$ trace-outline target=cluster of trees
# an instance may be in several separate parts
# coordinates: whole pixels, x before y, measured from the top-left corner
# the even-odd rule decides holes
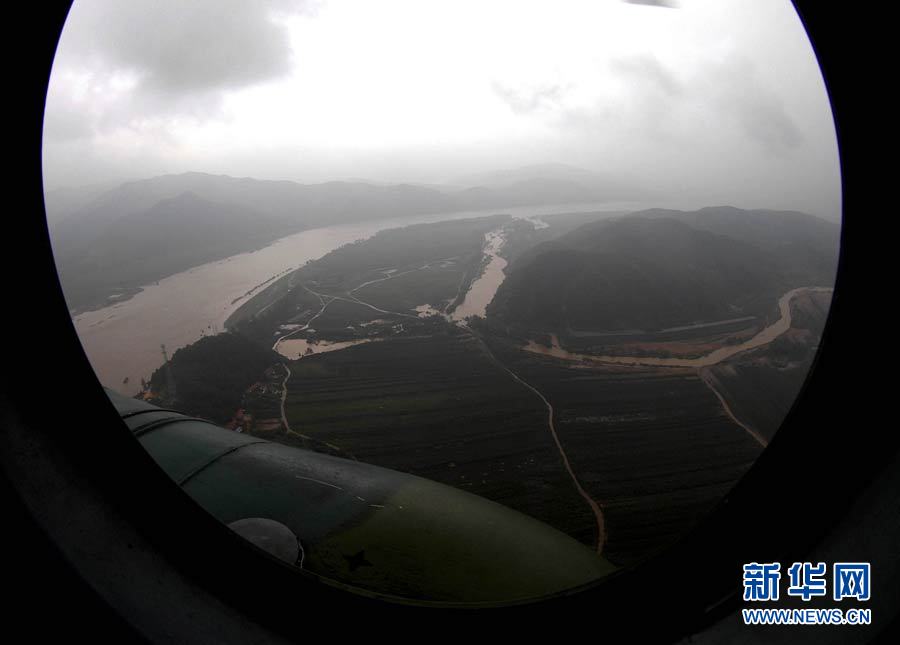
[[[220,424],[228,421],[241,403],[243,394],[249,386],[260,379],[267,368],[278,362],[279,356],[274,352],[234,333],[225,333],[206,337],[175,352],[167,366],[162,366],[153,373],[150,380],[151,389],[165,405],[173,407],[184,413],[208,419]],[[169,370],[175,382],[175,397],[171,395],[168,379]]]

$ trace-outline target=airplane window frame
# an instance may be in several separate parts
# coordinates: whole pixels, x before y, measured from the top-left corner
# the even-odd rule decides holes
[[[73,496],[84,495],[122,521],[123,536],[133,530],[184,576],[240,613],[290,638],[307,636],[309,627],[296,619],[299,605],[307,617],[337,608],[358,622],[408,620],[411,610],[434,628],[458,631],[476,617],[473,609],[416,607],[389,603],[323,586],[244,541],[190,499],[159,467],[127,431],[103,391],[81,349],[57,279],[45,218],[23,223],[25,247],[35,250],[27,271],[33,293],[22,298],[43,318],[35,327],[53,332],[57,345],[54,359],[66,365],[65,393],[30,391],[32,381],[16,383],[7,373],[3,390],[4,439],[0,451],[9,486],[51,540],[62,519],[36,507],[42,498],[41,486],[84,480]],[[850,422],[850,412],[837,410],[841,368],[851,354],[841,337],[848,327],[846,254],[855,228],[844,220],[835,294],[818,355],[797,400],[774,440],[744,477],[694,531],[661,554],[568,596],[489,610],[497,624],[534,620],[534,612],[570,621],[602,621],[663,637],[681,637],[734,609],[738,605],[739,566],[752,553],[787,561],[820,540],[836,520],[828,514],[848,505],[889,461],[891,454],[863,430],[839,444],[835,432],[816,433],[829,422]],[[31,175],[24,184],[35,213],[44,211],[40,174],[40,141],[43,101],[55,43],[67,12],[64,8],[44,17],[35,66],[45,75],[27,86],[32,91],[28,167]],[[836,119],[843,113],[835,94],[834,49],[822,48],[815,32],[813,3],[796,1],[829,86]],[[845,487],[820,472],[843,464],[850,483]],[[59,468],[59,473],[27,473],[22,469],[43,459],[45,468]],[[23,382],[40,374],[39,365],[23,366]],[[655,625],[636,623],[652,605]],[[843,132],[838,128],[842,170],[846,165]],[[23,329],[24,320],[13,320],[13,330]],[[71,563],[75,556],[58,545]],[[30,458],[28,450],[46,451]],[[814,482],[819,494],[809,497]],[[40,420],[28,414],[40,409]],[[82,414],[73,423],[72,410]]]

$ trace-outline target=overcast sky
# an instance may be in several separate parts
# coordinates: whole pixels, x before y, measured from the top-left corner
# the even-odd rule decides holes
[[[349,178],[436,183],[483,171],[547,162],[572,164],[656,189],[665,195],[749,207],[795,208],[836,219],[840,206],[838,158],[831,114],[822,78],[802,25],[789,0],[156,0],[150,1],[76,0],[60,41],[48,96],[44,144],[45,181],[48,188],[98,183],[189,171],[311,182]]]

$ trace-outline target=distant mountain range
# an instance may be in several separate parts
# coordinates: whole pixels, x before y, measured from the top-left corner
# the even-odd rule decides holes
[[[96,184],[73,187],[62,187],[44,191],[44,198],[47,217],[51,230],[60,222],[75,213],[79,212],[90,204],[102,194],[118,186],[122,182],[110,182],[112,183]]]
[[[104,306],[111,294],[128,294],[143,285],[197,265],[263,246],[285,235],[316,227],[405,216],[534,205],[626,199],[628,189],[605,184],[590,172],[567,167],[547,166],[505,171],[482,177],[484,185],[443,187],[351,181],[305,184],[196,173],[169,175],[128,182],[104,191],[102,187],[48,190],[45,198],[57,265],[70,307],[76,310]],[[637,198],[640,192],[633,190],[630,197]]]
[[[458,200],[471,204],[471,208],[501,206],[555,204],[612,201],[644,200],[652,197],[653,193],[645,188],[637,188],[584,169],[563,164],[541,164],[465,176],[457,179],[454,184],[467,187],[454,195]]]
[[[244,207],[207,201],[190,191],[175,197],[161,200],[144,210],[126,214],[94,224],[85,231],[76,229],[63,243],[53,239],[55,256],[61,283],[70,306],[74,308],[104,304],[110,294],[127,294],[140,286],[198,265],[264,246],[293,230],[282,220]]]
[[[587,330],[597,331],[654,330],[700,322],[762,314],[771,308],[781,294],[796,286],[833,284],[838,254],[839,228],[834,224],[804,213],[715,207],[694,211],[646,210],[615,219],[586,224],[558,238],[530,249],[513,263],[488,310],[489,316],[520,327],[544,331]]]
[[[475,186],[494,186],[501,187],[534,180],[561,182],[580,185],[603,191],[612,198],[631,199],[639,195],[645,196],[649,193],[646,188],[637,189],[599,173],[571,165],[558,163],[545,163],[460,176],[448,184],[470,187]]]

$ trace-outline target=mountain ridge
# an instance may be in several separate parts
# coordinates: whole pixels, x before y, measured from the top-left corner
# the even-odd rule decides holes
[[[507,276],[488,309],[488,315],[509,324],[541,331],[587,330],[619,331],[631,329],[655,330],[706,321],[764,314],[782,293],[796,286],[833,284],[838,230],[827,222],[802,213],[779,223],[780,211],[755,211],[755,215],[741,209],[714,207],[687,212],[656,209],[583,225],[569,233],[528,250],[509,266]],[[754,222],[735,225],[728,219],[737,214],[758,219]]]
[[[383,184],[337,180],[321,183],[303,184],[288,180],[266,180],[200,172],[187,172],[128,181],[97,195],[74,213],[52,212],[59,200],[48,202],[53,247],[70,307],[76,310],[104,305],[110,295],[131,292],[144,284],[209,261],[257,248],[259,244],[310,228],[399,217],[598,199],[603,196],[575,184],[535,180],[530,186],[519,184],[509,189],[484,188],[469,192],[404,183]],[[211,236],[209,240],[193,233],[189,237],[196,244],[195,261],[189,262],[183,247],[184,226],[190,221],[201,222]],[[191,206],[187,200],[178,205],[182,219],[165,216],[174,199],[192,193],[199,201],[192,202],[202,211],[193,221],[185,211]],[[164,239],[173,239],[170,267],[162,267],[158,248]],[[220,225],[208,204],[217,204],[225,225]],[[89,193],[71,192],[53,196],[82,196]],[[120,245],[110,245],[111,235],[116,235]],[[142,272],[136,268],[143,262],[148,268]],[[156,215],[155,226],[146,223]]]

